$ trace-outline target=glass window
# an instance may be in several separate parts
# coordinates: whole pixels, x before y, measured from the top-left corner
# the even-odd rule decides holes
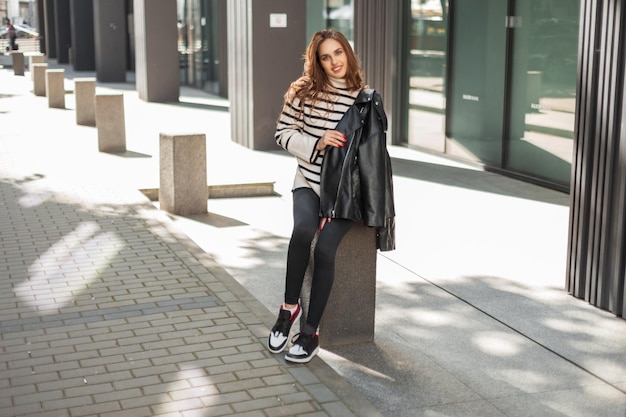
[[[411,17],[408,36],[407,72],[408,76],[408,120],[407,143],[414,146],[434,150],[440,152],[445,152],[445,118],[446,104],[445,95],[446,77],[447,17],[447,0],[411,0]]]
[[[508,135],[508,149],[505,168],[564,185],[569,185],[573,150],[573,136],[574,132],[579,19],[579,0],[525,0],[515,2],[515,17],[511,23],[512,31],[511,99]]]
[[[353,42],[353,0],[325,0],[326,6],[324,10],[324,18],[326,21],[326,28],[332,28],[344,34],[349,41]]]
[[[328,28],[333,28],[343,33],[349,41],[353,44],[353,23],[354,19],[353,4],[353,0],[306,0],[306,17],[307,21],[306,28],[306,44],[310,40],[317,31]]]
[[[226,65],[225,52],[220,36],[225,36],[224,20],[224,3],[217,0],[178,0],[178,45],[180,76],[181,84],[194,86],[215,94],[219,95],[224,93],[225,75],[223,66]]]

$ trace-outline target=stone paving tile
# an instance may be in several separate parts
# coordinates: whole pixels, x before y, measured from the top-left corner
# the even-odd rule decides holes
[[[165,247],[163,258],[152,256],[150,252],[134,250],[127,242],[134,241],[141,246],[160,238],[150,232],[146,221],[129,210],[125,217],[114,216],[116,226],[112,232],[108,226],[110,219],[83,215],[80,221],[65,229],[75,232],[68,238],[54,234],[49,243],[53,249],[32,256],[32,261],[10,267],[11,273],[2,283],[11,282],[12,292],[3,292],[3,319],[0,325],[2,361],[7,379],[0,396],[7,404],[1,413],[8,415],[40,415],[69,412],[71,416],[115,414],[130,407],[134,415],[157,415],[165,411],[178,413],[197,409],[231,416],[256,410],[263,415],[289,415],[301,411],[322,410],[302,386],[295,385],[280,362],[269,356],[261,343],[236,318],[237,313],[249,313],[244,304],[230,297],[219,285],[220,297],[214,296],[205,283],[193,279],[193,273]],[[19,227],[12,228],[18,235],[13,240],[25,243],[45,236],[46,223],[38,223],[22,235]],[[296,402],[279,403],[278,396],[301,392]],[[7,316],[4,311],[19,305],[27,305],[23,311]],[[9,217],[9,223],[19,225],[25,217],[21,214]],[[106,256],[98,269],[90,268],[104,252]],[[213,382],[213,375],[229,374],[231,381],[219,379]],[[133,268],[148,265],[148,272],[136,274]],[[74,259],[93,258],[75,267]],[[266,376],[285,375],[286,379],[271,380]],[[193,373],[193,385],[186,379],[189,371]],[[269,360],[273,366],[261,365],[262,360]],[[204,352],[214,352],[218,355],[205,357]],[[225,300],[233,302],[233,310],[226,305]],[[3,249],[13,243],[2,241]],[[64,211],[79,210],[72,207],[64,207]],[[8,251],[1,253],[4,260]],[[162,249],[162,244],[152,243]]]
[[[49,134],[43,137],[35,124],[32,135],[20,130],[28,116],[29,91],[25,90],[15,93],[21,100],[10,112],[0,113],[0,124],[6,127],[0,137],[0,416],[116,416],[264,416],[353,416],[307,367],[292,366],[265,350],[263,338],[268,328],[254,310],[260,304],[190,241],[172,228],[168,219],[135,191],[109,189],[101,184],[77,177],[74,182],[59,174],[59,165],[72,163],[74,156],[62,149],[62,142],[72,126],[53,129],[58,117],[44,110],[40,116]],[[57,152],[45,156],[51,149],[44,141],[59,141]],[[30,148],[18,141],[27,139],[30,144],[43,144],[42,148]],[[82,157],[106,159],[107,155],[96,154]]]

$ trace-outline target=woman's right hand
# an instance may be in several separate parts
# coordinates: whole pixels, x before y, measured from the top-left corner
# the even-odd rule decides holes
[[[340,132],[335,130],[326,130],[323,136],[318,142],[316,147],[319,152],[325,149],[329,146],[336,147],[340,147],[344,146],[348,139]]]

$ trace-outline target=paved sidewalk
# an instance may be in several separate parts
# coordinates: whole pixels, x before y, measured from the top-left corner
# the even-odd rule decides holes
[[[128,151],[121,155],[98,153],[96,129],[74,125],[73,78],[80,75],[66,69],[67,110],[49,109],[45,98],[32,96],[30,79],[0,68],[0,289],[0,398],[0,415],[67,416],[85,415],[258,416],[275,415],[425,417],[626,417],[626,322],[570,296],[564,291],[569,196],[413,150],[391,146],[397,211],[398,250],[377,256],[376,343],[322,351],[309,365],[292,366],[263,349],[266,336],[281,298],[291,213],[290,190],[295,160],[282,152],[253,152],[230,142],[228,103],[193,89],[182,89],[179,104],[145,103],[138,99],[132,83],[97,85],[100,91],[122,91],[125,97]],[[137,190],[158,187],[158,133],[184,130],[207,133],[208,184],[275,181],[276,197],[209,199],[209,213],[201,216],[172,216],[160,211]]]
[[[75,126],[70,101],[67,110],[47,109],[47,99],[31,95],[29,77],[14,77],[10,71],[0,70],[0,301],[0,416],[288,416],[340,416],[379,415],[356,391],[319,359],[307,366],[286,364],[281,356],[271,354],[265,349],[269,312],[208,255],[173,226],[172,220],[153,206],[133,185],[142,181],[129,164],[155,159],[133,150],[122,156],[98,153],[93,128]]]

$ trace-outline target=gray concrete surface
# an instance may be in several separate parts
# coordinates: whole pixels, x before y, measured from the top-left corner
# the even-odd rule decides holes
[[[22,270],[21,278],[1,281],[0,322],[0,410],[37,410],[23,415],[45,415],[35,405],[54,403],[58,415],[191,415],[223,415],[209,399],[225,401],[229,415],[299,415],[297,411],[268,407],[262,402],[282,399],[285,394],[268,395],[253,384],[286,381],[293,402],[303,399],[313,415],[353,415],[416,416],[581,416],[626,417],[626,321],[569,296],[564,290],[569,196],[442,158],[399,147],[391,147],[397,210],[398,250],[377,255],[376,342],[322,351],[310,365],[293,367],[262,349],[267,329],[272,323],[282,296],[286,250],[291,224],[290,188],[295,161],[283,152],[252,152],[231,142],[227,101],[185,88],[179,104],[142,103],[130,83],[98,85],[98,91],[125,93],[128,151],[118,155],[98,153],[96,129],[74,125],[71,73],[66,69],[66,110],[47,108],[41,98],[29,93],[28,77],[15,78],[9,70],[0,70],[0,168],[3,190],[0,200],[24,226],[2,219],[2,260],[4,271]],[[275,181],[276,197],[209,199],[207,215],[179,217],[165,214],[136,190],[158,188],[158,136],[173,127],[207,135],[207,180],[210,185]],[[213,378],[211,356],[223,366],[238,355],[212,356],[211,328],[219,318],[238,319],[234,329],[218,328],[224,338],[246,338],[246,350],[264,364],[264,375],[229,372],[247,383],[231,384]],[[149,257],[134,244],[133,251],[111,249],[116,240],[154,245],[151,262],[182,269],[185,285],[157,289],[137,279]],[[49,302],[52,282],[65,286],[57,297],[63,308]],[[77,269],[96,284],[72,281],[72,272]],[[257,408],[245,414],[240,397],[247,397]],[[120,298],[115,311],[106,312],[108,297]],[[74,322],[92,314],[99,318],[94,323]],[[125,349],[129,335],[143,338]],[[173,330],[185,332],[172,346]],[[103,287],[113,273],[117,286]],[[112,259],[121,269],[108,271]]]
[[[0,416],[108,416],[163,416],[174,417],[207,416],[382,416],[360,393],[319,358],[306,366],[292,366],[266,349],[265,341],[274,318],[254,297],[178,228],[169,215],[157,209],[139,189],[158,182],[158,130],[175,126],[185,116],[203,118],[206,108],[190,111],[183,105],[149,105],[139,102],[135,94],[122,89],[130,98],[135,132],[125,153],[99,153],[96,128],[75,125],[71,80],[66,80],[68,109],[47,109],[46,99],[31,94],[31,85],[0,69],[0,328]],[[218,116],[229,114],[220,109]]]

